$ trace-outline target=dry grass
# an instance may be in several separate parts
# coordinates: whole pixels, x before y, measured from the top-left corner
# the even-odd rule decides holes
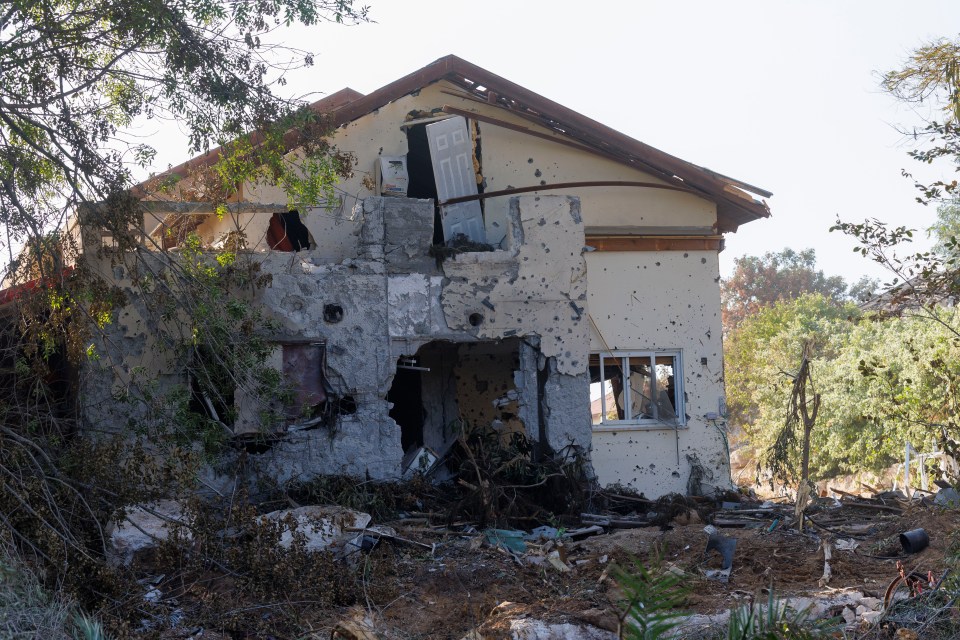
[[[42,638],[46,640],[107,640],[98,622],[77,612],[73,604],[61,595],[53,594],[45,590],[32,570],[8,547],[0,547],[0,637],[12,640]]]

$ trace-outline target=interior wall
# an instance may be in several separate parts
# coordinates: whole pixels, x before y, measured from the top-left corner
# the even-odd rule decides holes
[[[507,340],[502,342],[485,342],[459,345],[458,354],[458,362],[455,368],[457,395],[460,415],[469,425],[477,427],[489,427],[494,421],[502,419],[503,410],[494,406],[494,401],[515,389],[514,380],[514,372],[519,366],[519,354],[517,340]],[[536,425],[529,425],[528,428],[536,430]]]
[[[430,342],[422,347],[416,353],[419,366],[431,369],[421,373],[422,395],[424,406],[424,445],[443,453],[457,437],[455,422],[460,415],[457,400],[457,382],[455,376],[455,369],[458,358],[458,347],[455,342]]]

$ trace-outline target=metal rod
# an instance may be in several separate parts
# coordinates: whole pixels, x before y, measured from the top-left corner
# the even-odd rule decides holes
[[[478,194],[455,197],[438,203],[442,206],[477,200],[482,200],[494,197],[542,191],[565,189],[601,187],[626,187],[660,189],[684,192],[698,195],[693,189],[651,182],[625,181],[583,181],[581,182],[568,182],[513,188],[495,191],[490,191]]]

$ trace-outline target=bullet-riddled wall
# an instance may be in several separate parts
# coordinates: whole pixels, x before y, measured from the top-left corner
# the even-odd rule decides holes
[[[446,402],[429,395],[420,400],[422,412],[430,414],[416,443],[447,447],[456,436],[448,431],[448,417],[468,420],[476,426],[489,427],[523,414],[526,433],[546,451],[558,451],[570,445],[587,456],[590,444],[589,405],[582,364],[587,359],[586,288],[583,227],[577,199],[564,196],[532,196],[513,199],[507,224],[513,239],[511,249],[454,255],[439,265],[429,254],[434,212],[432,201],[368,197],[355,213],[361,228],[351,239],[351,257],[336,264],[326,264],[320,251],[244,253],[244,258],[256,260],[268,281],[254,299],[277,325],[262,335],[276,344],[274,362],[285,370],[291,352],[322,345],[326,354],[325,377],[337,399],[350,399],[334,423],[268,431],[270,446],[248,451],[250,464],[279,482],[331,472],[391,479],[401,475],[404,429],[391,415],[390,394],[402,358],[416,357],[424,345],[453,345],[405,370],[423,371],[419,392],[447,394]],[[99,405],[106,391],[124,383],[119,374],[136,366],[148,380],[152,375],[167,381],[153,390],[158,395],[186,381],[182,365],[154,357],[155,319],[142,312],[132,289],[129,304],[109,337],[98,348],[116,357],[87,366],[83,391],[87,421],[101,429],[122,430],[128,422],[121,409]],[[240,396],[234,432],[246,436],[260,429],[254,401]],[[563,274],[564,286],[547,286],[554,272]],[[111,267],[90,257],[92,267]],[[318,375],[315,360],[310,362],[309,374]],[[449,373],[453,381],[443,387]]]
[[[518,407],[528,423],[545,414],[578,416],[566,432],[547,434],[554,448],[592,436],[594,464],[601,483],[622,482],[651,495],[685,490],[692,472],[717,486],[729,485],[722,415],[723,380],[717,250],[682,249],[614,251],[602,250],[587,252],[585,269],[573,262],[581,248],[568,234],[574,229],[585,246],[598,235],[621,237],[669,235],[712,236],[716,233],[717,206],[708,199],[676,190],[611,186],[546,191],[522,200],[521,209],[512,212],[509,196],[490,197],[483,204],[487,238],[499,251],[466,254],[432,272],[420,253],[418,265],[383,266],[390,357],[413,356],[425,342],[446,335],[468,335],[485,341],[514,336],[515,327],[536,327],[538,353],[551,361],[538,363],[555,375],[539,389],[545,396],[541,404],[529,402]],[[378,262],[398,253],[365,229],[374,191],[374,167],[380,156],[404,156],[408,151],[407,118],[438,112],[446,105],[559,139],[563,136],[513,112],[458,95],[457,86],[442,80],[396,100],[337,129],[332,141],[339,150],[355,155],[354,175],[337,186],[337,199],[327,207],[302,212],[315,246],[304,254],[314,270],[362,272],[356,253],[357,241],[373,248],[365,257]],[[685,417],[680,428],[590,428],[590,400],[585,399],[589,353],[608,350],[676,350],[682,354]],[[664,186],[662,179],[593,153],[483,121],[471,121],[482,189],[487,193],[508,188],[590,181],[637,181]],[[209,215],[197,229],[207,242],[216,243],[228,230],[243,228],[253,251],[265,251],[269,213],[244,213],[219,221]],[[244,184],[243,197],[248,202],[283,203],[287,198],[279,189]],[[550,210],[555,196],[577,196],[579,220],[569,226],[564,208]],[[541,240],[518,236],[511,215],[528,215],[521,225],[525,234],[534,229]],[[430,243],[432,229],[425,228],[403,251]],[[517,375],[517,388],[537,387],[536,377]],[[483,319],[479,326],[470,325],[471,317]],[[583,337],[584,347],[571,349]],[[280,260],[303,261],[286,255]]]
[[[672,492],[685,493],[692,471],[696,479],[703,475],[703,484],[721,488],[729,487],[729,458],[721,410],[724,404],[723,361],[720,313],[718,252],[714,251],[668,251],[660,252],[594,252],[587,254],[589,306],[595,326],[591,333],[591,351],[681,350],[682,357],[685,424],[679,427],[596,427],[593,434],[593,460],[600,483],[619,482],[633,486],[652,496]]]

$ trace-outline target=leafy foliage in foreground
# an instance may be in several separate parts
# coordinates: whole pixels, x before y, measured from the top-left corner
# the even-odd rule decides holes
[[[98,620],[78,611],[60,594],[54,594],[45,590],[31,570],[9,547],[5,546],[0,550],[0,638],[42,638],[50,640],[107,640],[107,636]]]
[[[104,524],[122,506],[190,491],[197,481],[197,471],[228,440],[232,389],[277,391],[278,373],[265,365],[267,350],[256,329],[268,328],[252,298],[262,282],[252,262],[237,258],[246,241],[235,236],[219,250],[201,243],[188,219],[168,220],[170,234],[143,238],[141,199],[201,201],[222,216],[243,184],[269,183],[283,189],[289,200],[308,207],[328,198],[337,179],[352,171],[352,159],[327,145],[328,123],[302,102],[275,94],[289,69],[312,64],[311,54],[279,46],[274,31],[286,25],[365,21],[367,11],[350,0],[13,0],[0,5],[0,218],[10,256],[24,248],[4,272],[4,286],[17,285],[13,314],[0,326],[0,476],[0,529],[69,588],[82,587],[96,606],[130,593],[104,566]],[[190,153],[221,145],[211,164],[134,185],[133,172],[151,165],[156,152],[128,129],[151,119],[176,121],[187,134]],[[158,383],[137,366],[118,361],[112,329],[119,309],[140,316],[158,340],[148,356],[166,359],[191,373],[179,396],[157,393]],[[117,375],[101,384],[102,402],[114,412],[131,409],[122,437],[83,438],[75,410],[76,371],[78,363],[99,365]],[[83,214],[86,230],[100,230],[110,241],[81,247],[90,261],[79,260],[80,234],[67,222]],[[189,408],[198,399],[222,409],[215,418]]]
[[[812,640],[818,638],[832,638],[838,625],[836,619],[822,620],[814,620],[809,609],[797,611],[789,607],[786,602],[776,600],[773,589],[770,588],[766,606],[755,602],[731,610],[726,640]]]
[[[0,153],[0,219],[12,241],[37,241],[53,228],[62,228],[68,214],[80,203],[99,201],[130,187],[130,168],[150,165],[156,150],[123,131],[133,123],[147,119],[175,119],[188,132],[190,151],[198,152],[233,141],[217,172],[226,185],[265,170],[278,183],[308,191],[310,181],[288,167],[276,153],[286,132],[298,126],[304,144],[317,139],[318,118],[295,102],[279,99],[274,93],[291,61],[275,58],[278,47],[269,41],[276,27],[298,23],[312,26],[321,21],[352,22],[366,20],[366,8],[355,8],[351,0],[289,0],[248,2],[143,0],[12,0],[0,9]],[[326,146],[308,146],[305,158],[319,169],[305,175],[332,176]],[[313,64],[310,52],[289,51],[300,66]]]
[[[686,584],[691,577],[683,577],[657,566],[650,568],[635,560],[632,568],[617,572],[617,581],[624,594],[621,604],[619,637],[628,640],[655,640],[683,636],[678,634],[678,630],[687,615],[681,608],[691,588]],[[726,634],[721,636],[727,640],[809,640],[832,637],[837,628],[837,619],[816,620],[809,609],[796,611],[785,602],[777,599],[771,587],[766,603],[754,602],[731,610]]]
[[[618,572],[617,581],[624,594],[620,619],[620,637],[630,640],[653,640],[667,636],[678,627],[685,614],[679,608],[685,601],[688,589],[682,585],[680,576],[668,571],[649,569],[636,559],[630,571],[622,570]]]

